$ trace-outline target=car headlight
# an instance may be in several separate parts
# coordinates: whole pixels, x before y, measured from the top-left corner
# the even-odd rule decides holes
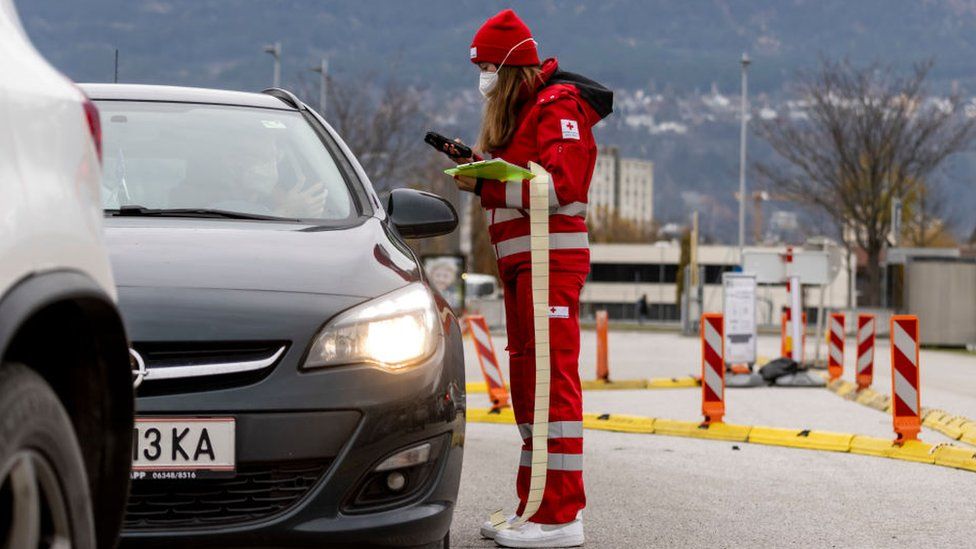
[[[355,307],[342,313],[326,325],[317,335],[303,368],[313,368],[358,363],[371,363],[394,371],[412,365],[430,356],[434,351],[440,334],[436,308],[430,292],[421,283],[415,283]]]

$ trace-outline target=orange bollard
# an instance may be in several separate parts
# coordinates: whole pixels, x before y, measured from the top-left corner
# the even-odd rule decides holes
[[[597,358],[596,363],[596,379],[605,381],[609,381],[608,346],[608,313],[604,310],[596,311]]]
[[[859,391],[869,387],[872,383],[873,379],[874,352],[875,344],[875,316],[871,314],[862,314],[858,314],[857,353],[856,379]]]
[[[509,393],[505,384],[503,375],[498,364],[489,329],[483,316],[477,315],[470,315],[465,318],[475,346],[480,366],[486,381],[489,397],[492,403],[492,411],[496,412],[508,406],[509,400]]]
[[[894,430],[897,436],[895,443],[900,444],[910,440],[917,440],[921,427],[920,405],[919,366],[918,319],[916,315],[896,315],[891,318],[890,325],[892,376],[892,409]]]
[[[725,384],[724,337],[724,326],[723,313],[708,313],[702,315],[700,331],[702,346],[702,412],[704,416],[704,424],[721,423],[725,412],[724,394]]]
[[[792,357],[792,341],[791,330],[792,326],[790,325],[791,317],[791,310],[787,308],[782,312],[781,321],[781,357]],[[807,316],[805,311],[802,316],[803,326],[803,336],[801,352],[801,356],[805,356],[806,328]]]
[[[828,374],[831,381],[839,378],[843,375],[845,344],[845,315],[842,313],[831,313],[829,322],[828,351]]]

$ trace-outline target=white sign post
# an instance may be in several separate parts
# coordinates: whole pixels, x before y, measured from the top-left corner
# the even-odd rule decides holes
[[[756,362],[756,336],[757,332],[755,307],[756,301],[756,274],[738,273],[723,273],[723,303],[725,323],[725,358],[727,364],[746,364],[751,365]]]

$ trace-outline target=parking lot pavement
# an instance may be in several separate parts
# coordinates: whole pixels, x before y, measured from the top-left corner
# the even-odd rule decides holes
[[[856,455],[660,436],[587,431],[584,463],[588,502],[584,517],[588,547],[739,546],[829,546],[833,547],[958,546],[970,544],[976,508],[972,503],[973,473],[918,464]],[[494,543],[480,538],[477,530],[491,510],[513,508],[515,464],[518,460],[518,436],[513,425],[469,424],[459,500],[452,529],[452,544],[456,547],[493,547]]]

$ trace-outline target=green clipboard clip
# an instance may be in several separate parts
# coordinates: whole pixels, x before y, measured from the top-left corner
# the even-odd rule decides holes
[[[455,167],[444,170],[444,173],[451,176],[465,176],[502,181],[519,181],[532,179],[534,175],[531,171],[501,159],[491,159],[462,164]]]

